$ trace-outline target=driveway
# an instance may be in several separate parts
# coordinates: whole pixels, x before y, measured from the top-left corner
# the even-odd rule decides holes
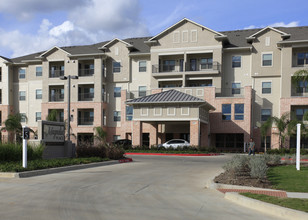
[[[21,179],[0,179],[0,219],[27,219],[31,220],[52,219],[78,219],[83,220],[87,219],[126,220],[183,219],[187,220],[198,219],[226,219],[230,220],[235,219],[278,219],[273,217],[236,205],[224,199],[223,194],[215,190],[205,188],[205,183],[221,171],[221,167],[230,156],[202,157],[142,156],[133,156],[134,162],[100,167]]]

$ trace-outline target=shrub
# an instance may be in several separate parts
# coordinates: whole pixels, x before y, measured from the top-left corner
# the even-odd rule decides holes
[[[280,155],[270,154],[267,154],[263,155],[263,156],[267,165],[277,165],[281,164],[281,157]]]
[[[265,157],[251,157],[249,161],[250,175],[251,177],[256,178],[262,179],[265,178],[267,173],[268,167],[266,164],[266,160]]]
[[[123,148],[119,146],[113,145],[108,145],[110,146],[106,146],[106,156],[110,159],[114,159],[114,160],[123,158],[123,156],[125,152]]]
[[[5,161],[9,162],[12,161],[21,161],[22,159],[22,145],[20,144],[7,143],[3,144],[4,143],[0,144],[0,161],[4,162]],[[27,148],[27,156],[28,160],[33,160],[40,159],[42,158],[43,150],[43,145],[35,146],[28,145]]]
[[[249,161],[249,157],[247,156],[239,155],[235,155],[234,157],[223,166],[223,168],[225,171],[238,172],[246,168],[247,168]]]
[[[106,153],[106,148],[103,144],[99,144],[95,146],[94,146],[90,143],[86,142],[82,142],[76,147],[76,151],[77,157],[97,157],[104,158],[107,156]]]

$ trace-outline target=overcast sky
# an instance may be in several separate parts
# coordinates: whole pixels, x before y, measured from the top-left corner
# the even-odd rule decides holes
[[[117,37],[122,39],[130,37],[152,36],[157,34],[185,17],[210,28],[216,31],[224,31],[248,28],[259,28],[267,26],[308,26],[308,3],[304,0],[295,0],[291,1],[275,0],[244,1],[238,0],[115,0],[1,0],[0,7],[0,55],[11,58],[49,49],[54,46],[82,45],[96,43]]]

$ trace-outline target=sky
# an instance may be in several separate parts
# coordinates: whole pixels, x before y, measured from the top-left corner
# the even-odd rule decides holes
[[[187,18],[216,31],[225,31],[242,29],[284,26],[288,27],[301,26],[308,26],[308,3],[304,0],[285,1],[281,0],[262,0],[256,1],[236,0],[113,0],[1,0],[0,9],[0,56],[12,58],[50,49],[55,46],[87,45],[117,38],[123,39],[131,37],[137,37],[154,36],[182,19]]]

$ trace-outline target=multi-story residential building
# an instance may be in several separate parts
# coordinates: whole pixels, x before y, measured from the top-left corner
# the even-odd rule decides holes
[[[308,110],[308,82],[300,82],[298,86],[291,84],[291,78],[295,71],[308,66],[308,27],[286,27],[241,30],[218,32],[187,19],[183,19],[155,36],[142,38],[118,39],[85,46],[60,47],[56,46],[46,51],[12,59],[0,58],[1,119],[3,123],[9,113],[18,112],[27,115],[27,121],[23,122],[35,130],[37,126],[37,120],[44,120],[53,108],[57,111],[59,122],[67,119],[67,81],[59,78],[68,75],[80,77],[71,81],[71,123],[74,142],[91,139],[93,135],[93,127],[101,126],[108,132],[107,141],[111,142],[120,138],[132,139],[134,145],[148,144],[154,145],[173,138],[183,138],[195,145],[214,146],[218,148],[235,150],[243,147],[244,142],[248,142],[251,136],[260,149],[261,144],[260,125],[271,116],[280,116],[286,112],[294,112],[298,118],[302,118],[304,112]],[[274,126],[266,139],[272,148],[278,148],[278,137]]]

